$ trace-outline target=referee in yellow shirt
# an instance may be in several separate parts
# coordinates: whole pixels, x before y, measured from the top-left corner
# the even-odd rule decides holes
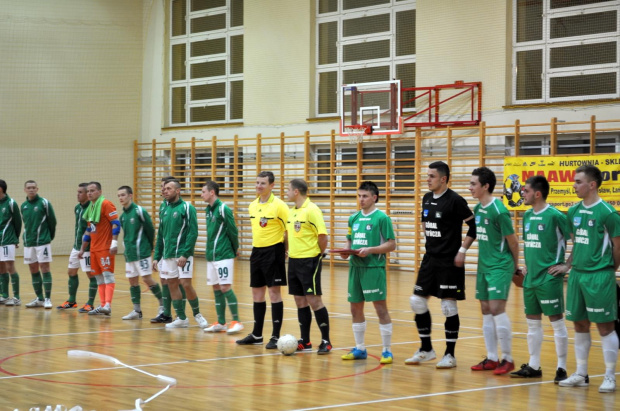
[[[287,190],[288,200],[296,204],[289,211],[289,218],[287,224],[287,232],[285,236],[289,259],[288,281],[289,285],[289,294],[294,296],[298,311],[298,317],[301,335],[298,346],[298,351],[311,351],[310,330],[312,319],[312,310],[322,335],[322,341],[317,351],[319,355],[328,354],[332,348],[329,336],[329,319],[328,312],[322,301],[321,280],[322,259],[328,242],[327,233],[322,212],[308,197],[308,185],[303,179],[292,179]]]
[[[280,287],[287,285],[286,278],[284,237],[288,215],[288,206],[272,193],[275,183],[274,173],[267,171],[263,171],[258,174],[256,181],[256,187],[258,198],[250,204],[249,209],[253,238],[252,243],[253,247],[250,259],[250,285],[252,289],[253,303],[253,311],[255,323],[252,333],[240,340],[235,342],[240,345],[263,345],[263,328],[266,311],[266,293],[268,289],[271,303],[273,329],[272,336],[266,346],[267,349],[276,349],[283,319],[283,305]]]

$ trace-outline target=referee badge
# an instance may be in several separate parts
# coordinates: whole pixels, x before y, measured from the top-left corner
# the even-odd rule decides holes
[[[301,222],[297,221],[295,221],[294,226],[295,231],[298,232],[300,231],[301,227]]]
[[[267,218],[263,217],[261,217],[260,220],[260,226],[264,228],[265,227],[267,226],[268,220]]]

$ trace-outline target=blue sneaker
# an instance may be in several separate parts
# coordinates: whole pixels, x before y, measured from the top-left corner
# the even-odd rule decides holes
[[[346,354],[341,357],[343,360],[351,360],[366,359],[367,357],[367,350],[360,350],[356,348],[353,348],[350,352]]]
[[[388,351],[384,351],[382,354],[380,361],[381,364],[392,364],[393,360],[393,355],[392,353]]]

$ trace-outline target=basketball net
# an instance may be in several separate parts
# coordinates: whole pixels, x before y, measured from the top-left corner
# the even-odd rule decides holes
[[[351,125],[344,127],[346,131],[349,138],[349,143],[354,144],[363,143],[363,137],[367,132],[367,127],[363,125]]]

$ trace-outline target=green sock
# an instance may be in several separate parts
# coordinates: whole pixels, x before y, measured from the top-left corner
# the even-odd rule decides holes
[[[15,298],[20,299],[19,295],[20,295],[19,289],[20,281],[18,273],[14,273],[10,275],[12,287],[13,287],[13,294]],[[7,286],[7,293],[8,291],[8,284]]]
[[[77,302],[76,301],[76,295],[79,284],[79,278],[76,274],[75,276],[69,276],[68,282],[69,298],[68,302],[73,303]]]
[[[47,299],[51,298],[52,282],[52,277],[51,272],[47,272],[42,274],[43,280],[43,285],[45,292],[45,298]]]
[[[138,306],[140,305],[141,295],[141,290],[139,285],[137,286],[130,286],[130,294],[131,300],[134,305],[134,311],[135,309],[136,304]],[[137,311],[139,311],[139,310],[135,310]]]
[[[162,291],[160,285],[157,283],[152,286],[149,287],[154,296],[156,297],[159,302],[160,305],[162,305]]]
[[[44,300],[43,293],[41,272],[31,273],[32,279],[32,283],[34,291],[38,299],[42,301]]]
[[[180,283],[179,285],[179,290],[181,291],[183,304],[185,310],[185,308],[187,301],[186,292],[184,288]]]
[[[0,296],[1,296],[6,299],[9,295],[9,280],[10,276],[9,273],[3,273],[1,274],[0,275]]]
[[[221,290],[214,290],[215,307],[216,309],[217,319],[218,323],[222,325],[226,323],[225,318],[226,299],[225,299],[224,295]]]
[[[224,296],[227,302],[228,307],[230,310],[233,317],[233,321],[239,321],[238,308],[238,303],[237,298],[233,290],[231,289],[225,293],[224,292]]]
[[[98,290],[98,286],[97,281],[95,277],[91,277],[90,279],[89,277],[89,284],[88,299],[87,303],[88,305],[93,306],[95,297],[96,297]]]
[[[185,305],[182,300],[172,300],[172,304],[179,319],[183,320],[187,319],[185,312]]]
[[[194,300],[189,300],[189,304],[190,304],[192,310],[193,316],[195,316],[200,313],[199,306],[199,300],[197,296]]]
[[[163,284],[162,287],[162,298],[164,310],[164,315],[170,317],[171,317],[171,305],[172,301],[170,296],[170,292],[168,284]]]

